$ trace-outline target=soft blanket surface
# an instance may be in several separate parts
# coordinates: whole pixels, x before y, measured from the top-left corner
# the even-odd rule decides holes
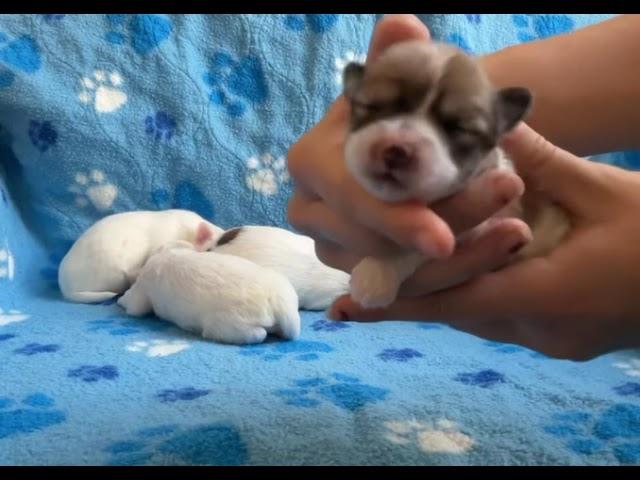
[[[190,336],[155,318],[127,319],[117,305],[74,305],[62,301],[56,285],[57,265],[73,240],[92,223],[106,214],[133,209],[189,208],[223,227],[244,224],[286,225],[286,203],[291,187],[284,160],[288,146],[317,120],[339,92],[341,68],[352,59],[363,58],[376,15],[4,15],[0,17],[0,464],[196,465],[435,464],[640,464],[640,357],[637,352],[619,352],[585,363],[552,360],[520,347],[485,341],[436,324],[389,322],[374,324],[333,323],[321,313],[303,313],[302,338],[295,342],[272,341],[253,347],[222,346]],[[434,35],[480,55],[512,44],[560,33],[602,20],[611,15],[468,15],[422,15]],[[597,158],[630,168],[640,165],[636,152],[621,152]]]

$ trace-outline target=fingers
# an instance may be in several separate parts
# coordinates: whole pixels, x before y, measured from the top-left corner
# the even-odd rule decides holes
[[[532,189],[545,192],[550,198],[568,207],[576,213],[586,213],[593,214],[593,208],[602,203],[600,195],[611,190],[608,172],[606,168],[576,156],[552,144],[525,124],[521,123],[502,140],[501,145],[516,167],[519,174],[527,185],[531,184]]]
[[[333,243],[321,240],[315,240],[315,248],[316,254],[320,261],[329,266],[343,271],[347,273],[351,273],[352,269],[364,258],[350,252]]]
[[[377,24],[373,33],[368,52],[367,61],[375,59],[380,53],[393,44],[410,40],[429,40],[430,36],[428,28],[414,15],[408,14],[397,14],[384,16]]]
[[[508,264],[515,254],[532,239],[532,234],[526,223],[517,219],[495,219],[481,235],[458,249],[448,260],[427,263],[423,266],[409,279],[403,285],[401,294],[409,296],[425,295],[461,284],[487,272],[494,271]]]
[[[453,232],[457,234],[468,230],[478,225],[496,213],[524,193],[524,183],[515,172],[508,170],[491,170],[472,180],[464,190],[450,198],[434,204],[432,208],[435,213],[446,221]]]

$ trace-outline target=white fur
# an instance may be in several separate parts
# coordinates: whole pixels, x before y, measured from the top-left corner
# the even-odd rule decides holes
[[[311,238],[279,228],[266,226],[243,226],[240,234],[229,243],[213,248],[214,252],[239,256],[267,268],[273,269],[286,277],[294,287],[299,297],[300,308],[311,310],[323,310],[329,307],[338,296],[349,292],[349,275],[339,270],[331,268],[323,264],[317,257],[315,251],[315,243]]]
[[[197,252],[190,243],[181,242],[160,249],[148,259],[135,283],[118,302],[130,315],[141,316],[154,312],[158,317],[173,323],[186,330],[218,342],[234,344],[250,344],[263,342],[269,332],[287,339],[296,339],[300,333],[300,319],[298,311],[298,298],[294,289],[285,277],[276,272],[239,257],[211,252]]]
[[[59,269],[58,280],[62,294],[68,300],[81,303],[91,303],[104,301],[123,293],[133,282],[152,251],[165,244],[178,240],[194,242],[199,225],[203,222],[207,223],[216,239],[221,233],[221,229],[205,221],[197,214],[184,210],[167,210],[163,211],[135,211],[107,216],[93,225],[78,239],[62,261]]]

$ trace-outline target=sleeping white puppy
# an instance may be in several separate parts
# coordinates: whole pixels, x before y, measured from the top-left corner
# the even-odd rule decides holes
[[[300,308],[310,310],[323,310],[329,307],[336,298],[348,292],[350,276],[345,272],[326,266],[316,257],[314,239],[279,228],[266,226],[244,226],[228,230],[218,238],[211,250],[215,252],[238,256],[251,261],[263,267],[270,268],[284,275],[291,283],[297,292]]]
[[[296,339],[300,333],[300,318],[298,310],[298,298],[293,287],[287,279],[276,271],[261,267],[248,260],[230,255],[200,251],[206,248],[201,241],[207,233],[203,233],[196,245],[180,241],[162,247],[150,256],[133,285],[118,302],[130,315],[141,316],[154,312],[157,316],[184,329],[221,343],[238,344],[250,344],[263,342],[268,334],[274,334],[287,339]]]
[[[205,221],[198,214],[188,211],[175,209],[162,211],[135,211],[107,216],[90,227],[76,242],[63,259],[59,268],[58,281],[63,296],[68,300],[81,303],[95,303],[108,300],[124,292],[135,280],[138,272],[152,252],[161,246],[173,241],[182,240],[189,242],[197,242],[198,231],[209,239],[217,237],[222,233],[221,229]],[[202,223],[206,228],[198,230]]]

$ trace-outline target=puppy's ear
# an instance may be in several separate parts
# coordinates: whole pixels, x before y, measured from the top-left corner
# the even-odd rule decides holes
[[[350,62],[345,68],[343,72],[343,93],[347,99],[352,99],[361,85],[365,70],[364,65],[356,62]]]
[[[532,104],[532,95],[528,89],[520,87],[513,87],[499,90],[496,94],[494,101],[494,106],[495,110],[498,136],[501,136],[515,127],[528,113]]]
[[[214,232],[212,228],[205,222],[201,222],[198,227],[194,244],[195,249],[200,252],[208,250],[213,246],[214,240]]]

